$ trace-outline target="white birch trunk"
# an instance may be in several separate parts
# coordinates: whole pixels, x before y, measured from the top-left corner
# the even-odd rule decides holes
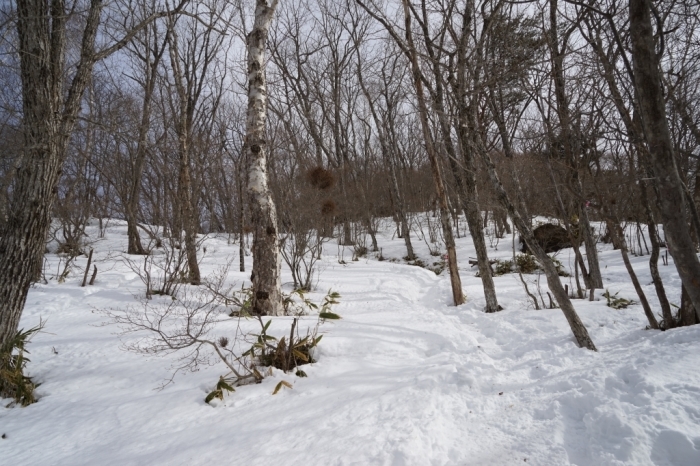
[[[251,277],[253,285],[252,310],[254,314],[279,316],[284,314],[282,298],[280,273],[281,263],[277,230],[277,218],[276,209],[268,183],[267,156],[267,146],[265,133],[267,96],[265,70],[265,52],[269,27],[277,4],[276,0],[270,5],[267,0],[256,0],[255,18],[253,28],[247,38],[248,54],[248,101],[247,124],[245,147],[248,165],[248,192],[253,230],[253,268]]]

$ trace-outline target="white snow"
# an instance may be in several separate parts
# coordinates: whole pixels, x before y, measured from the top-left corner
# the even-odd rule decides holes
[[[99,272],[95,286],[79,287],[83,275],[77,267],[64,284],[52,280],[31,289],[20,326],[29,328],[46,318],[46,329],[31,342],[29,372],[39,383],[40,402],[25,408],[0,408],[0,465],[303,465],[635,465],[700,466],[700,325],[663,332],[648,330],[641,305],[614,311],[602,301],[573,301],[600,352],[578,348],[560,310],[533,310],[516,275],[495,278],[499,300],[505,311],[485,315],[482,287],[466,260],[474,255],[470,236],[456,240],[467,304],[452,307],[447,272],[439,276],[423,268],[372,258],[352,261],[350,248],[342,253],[347,265],[339,264],[336,243],[327,245],[316,290],[310,297],[318,302],[329,288],[341,294],[336,310],[344,319],[323,324],[317,363],[304,367],[308,379],[277,371],[260,384],[241,387],[221,401],[206,405],[203,399],[226,371],[220,363],[175,376],[174,382],[158,390],[170,376],[178,355],[151,358],[120,350],[121,344],[136,341],[137,335],[120,338],[98,310],[136,305],[145,287],[120,258],[127,245],[125,224],[111,220],[104,239],[97,239],[97,227],[90,227]],[[638,300],[617,251],[600,244],[600,258],[606,287],[626,298]],[[223,236],[207,238],[201,269],[205,275],[239,254]],[[403,240],[393,236],[389,222],[379,238],[385,259],[404,256]],[[648,270],[648,255],[632,259],[652,306],[658,309]],[[660,268],[671,301],[678,303],[680,283],[672,263]],[[232,335],[237,322],[223,313],[213,335]],[[510,237],[488,252],[494,257],[511,257]],[[426,263],[435,262],[426,245],[414,237],[414,247]],[[274,318],[272,329],[284,334],[292,318]],[[48,254],[47,278],[56,274],[59,256]],[[249,276],[250,262],[245,273],[231,271],[230,280],[242,285]],[[271,395],[279,380],[287,380],[295,386]],[[567,268],[573,263],[569,249],[558,256]],[[291,275],[283,268],[286,292],[291,290]]]

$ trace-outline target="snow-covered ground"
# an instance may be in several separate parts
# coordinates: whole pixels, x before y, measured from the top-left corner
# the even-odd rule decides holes
[[[350,465],[652,465],[700,466],[700,325],[664,332],[648,330],[641,305],[614,311],[602,301],[573,301],[599,351],[579,350],[560,310],[533,310],[515,274],[495,278],[499,300],[505,311],[486,315],[480,282],[466,260],[474,255],[470,236],[456,240],[467,304],[452,307],[448,278],[423,268],[371,257],[352,262],[349,248],[343,254],[346,264],[339,263],[337,244],[327,245],[313,301],[319,301],[329,288],[340,293],[340,321],[324,323],[317,363],[304,367],[307,379],[277,371],[260,384],[241,387],[221,401],[206,405],[203,400],[225,370],[222,364],[202,367],[197,373],[178,374],[163,390],[157,390],[170,377],[177,355],[150,358],[121,350],[122,344],[135,341],[137,334],[119,338],[117,327],[100,325],[108,319],[99,310],[136,306],[144,284],[121,258],[126,247],[125,225],[111,220],[104,239],[97,239],[97,227],[90,228],[99,271],[95,285],[81,288],[82,274],[78,268],[61,285],[54,279],[31,290],[20,326],[29,328],[46,318],[46,328],[30,343],[30,373],[39,383],[39,402],[26,408],[0,408],[0,463],[4,465]],[[637,300],[617,250],[600,244],[604,284],[613,294]],[[239,253],[223,236],[206,238],[202,269],[205,276]],[[394,237],[388,222],[379,242],[386,260],[404,256],[403,240]],[[645,256],[632,259],[652,305],[658,310]],[[680,284],[672,264],[660,268],[672,302],[678,302]],[[231,335],[237,320],[222,314],[213,336]],[[489,253],[494,257],[512,256],[509,236]],[[414,244],[425,262],[434,263],[426,244],[414,237]],[[57,274],[59,257],[49,254],[46,277]],[[284,332],[292,318],[275,318],[271,328]],[[250,274],[232,271],[228,280],[242,285]],[[287,380],[295,387],[271,394],[280,380]],[[566,267],[573,263],[569,249],[558,256]],[[291,276],[285,268],[286,291],[291,291]]]

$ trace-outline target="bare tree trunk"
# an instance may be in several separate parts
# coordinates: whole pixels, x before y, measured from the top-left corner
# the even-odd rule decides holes
[[[239,272],[245,272],[245,205],[243,195],[243,189],[242,170],[245,162],[241,160],[237,170],[238,197],[239,199],[239,221],[238,225],[239,229],[238,231],[239,235]]]
[[[648,161],[649,155],[642,155],[647,151],[647,147],[643,144],[643,131],[640,127],[637,114],[634,119],[628,111],[615,79],[615,69],[608,56],[605,52],[599,39],[595,40],[591,34],[588,40],[595,52],[603,69],[602,75],[606,82],[611,93],[611,98],[625,126],[633,146],[639,155],[639,160],[642,167],[641,173],[646,175],[647,179],[652,176]],[[651,207],[647,190],[648,181],[641,181],[639,185],[641,201],[645,212],[652,249],[649,262],[650,272],[660,304],[664,321],[662,327],[666,329],[672,328],[676,325],[658,268],[658,260],[660,248],[660,240]],[[634,170],[634,162],[632,158],[630,165]]]
[[[82,34],[78,63],[68,89],[64,92],[67,15],[64,0],[53,0],[50,4],[44,0],[18,0],[16,4],[23,110],[23,156],[17,171],[8,219],[0,236],[0,347],[15,335],[37,263],[41,261],[51,220],[51,209],[57,193],[57,185],[65,158],[69,139],[74,127],[83,94],[89,82],[95,62],[124,47],[138,31],[160,14],[155,14],[140,23],[119,41],[98,53],[95,52],[95,42],[103,4],[101,0],[91,0]],[[183,0],[175,10],[185,5]]]
[[[421,73],[411,31],[411,15],[408,4],[408,0],[402,0],[404,10],[406,43],[411,64],[414,86],[416,93],[418,105],[418,111],[424,138],[427,153],[429,158],[440,211],[440,217],[448,258],[448,262],[454,305],[462,305],[465,301],[461,284],[461,280],[458,269],[456,251],[446,194],[443,179],[432,136],[428,119],[428,110],[425,100]]]
[[[681,180],[679,176],[667,121],[659,68],[659,58],[656,52],[649,4],[649,0],[629,0],[630,18],[630,30],[633,59],[635,88],[644,130],[649,149],[648,155],[655,175],[655,183],[658,189],[657,204],[663,224],[667,243],[682,282],[696,313],[696,319],[700,321],[700,265],[686,219],[685,210],[685,198]]]
[[[564,152],[568,161],[571,178],[570,184],[572,189],[578,198],[578,204],[581,205],[583,192],[583,188],[579,174],[579,154],[580,142],[577,137],[573,135],[569,103],[566,93],[564,70],[564,50],[560,50],[557,23],[557,6],[558,0],[550,0],[550,45],[552,58],[553,80],[557,105],[557,112],[561,128],[561,141],[564,146]],[[603,286],[595,240],[593,236],[586,208],[580,208],[578,213],[581,224],[580,231],[584,241],[588,265],[587,272],[581,263],[585,282],[591,289],[604,287]],[[563,220],[569,225],[566,212],[562,212]]]
[[[479,272],[482,282],[486,303],[485,311],[488,313],[500,311],[502,308],[498,303],[484,235],[484,228],[477,198],[476,176],[475,175],[476,169],[471,139],[468,133],[476,131],[475,125],[470,124],[467,130],[465,116],[473,124],[473,118],[463,114],[460,108],[460,124],[458,128],[458,136],[462,142],[462,149],[465,166],[465,194],[463,207],[476,252]],[[467,103],[462,101],[462,95],[458,104],[461,107],[467,107]],[[465,108],[466,112],[472,113]]]
[[[662,329],[669,329],[676,326],[676,322],[673,316],[671,309],[659,271],[658,266],[658,260],[660,252],[660,239],[658,234],[657,225],[653,215],[647,190],[648,180],[639,182],[640,196],[647,219],[647,226],[652,248],[649,261],[650,272],[657,296],[662,310],[663,322]]]
[[[255,18],[253,28],[247,38],[248,52],[248,109],[245,147],[247,152],[248,168],[248,192],[253,230],[253,269],[251,277],[253,285],[252,308],[253,312],[260,315],[284,315],[282,299],[280,270],[281,264],[277,227],[277,214],[269,184],[267,161],[267,143],[265,131],[267,98],[265,67],[265,52],[269,28],[278,0],[274,0],[270,6],[266,0],[256,0]]]
[[[192,202],[192,187],[190,169],[190,154],[192,123],[196,99],[192,94],[189,76],[185,76],[180,63],[179,40],[173,23],[169,36],[170,54],[172,70],[179,102],[178,103],[175,127],[178,138],[178,161],[177,206],[179,222],[175,224],[177,230],[172,233],[176,235],[179,244],[183,229],[185,234],[184,242],[188,269],[188,282],[194,285],[200,284],[201,277],[197,259],[196,244],[196,225],[194,208]]]
[[[146,36],[139,45],[144,45],[146,50],[142,53],[137,54],[144,63],[144,79],[143,83],[144,91],[141,120],[138,130],[138,137],[137,146],[131,173],[130,185],[125,207],[125,215],[127,223],[128,246],[127,254],[147,254],[141,243],[137,225],[141,186],[141,181],[147,154],[147,139],[150,123],[153,94],[157,77],[157,70],[165,49],[165,44],[159,45],[156,28],[147,27],[144,32]]]
[[[196,223],[194,208],[192,202],[192,188],[190,171],[189,150],[189,144],[185,137],[179,137],[179,153],[180,151],[178,186],[177,190],[178,206],[180,210],[180,219],[185,235],[184,242],[188,268],[188,282],[194,285],[200,285],[201,277],[197,258],[196,243]],[[176,233],[179,239],[181,232],[179,225]]]
[[[636,292],[639,298],[646,316],[652,329],[659,329],[659,325],[653,313],[643,290],[629,259],[626,242],[624,238],[624,232],[622,232],[618,221],[607,220],[607,228],[610,233],[614,243],[618,246],[625,266],[631,279]]]
[[[686,100],[678,97],[673,86],[671,84],[668,79],[664,79],[666,86],[667,96],[673,104],[674,109],[678,113],[683,124],[689,129],[695,140],[697,145],[700,145],[700,128],[695,122],[689,112]],[[697,225],[700,221],[697,217],[697,206],[700,205],[700,169],[696,169],[694,184],[694,190],[692,194],[687,196],[692,217],[695,228],[691,235],[696,245],[700,245],[700,230]]]
[[[399,232],[404,241],[407,253],[407,259],[412,260],[416,258],[412,245],[410,233],[410,229],[408,225],[407,217],[405,212],[405,208],[398,185],[395,164],[389,159],[390,181],[390,187],[395,198],[395,211],[400,224]]]
[[[64,101],[63,89],[65,45],[66,41],[66,15],[63,1],[55,1],[49,6],[45,0],[18,0],[17,5],[17,21],[23,104],[23,155],[17,174],[10,204],[9,217],[0,237],[0,347],[15,335],[37,263],[41,261],[50,224],[52,205],[56,198],[57,185],[65,157],[69,137],[75,123],[81,97],[90,79],[94,62],[94,45],[102,4],[100,0],[93,0],[88,13],[86,26],[83,32],[79,65]]]
[[[476,181],[476,169],[474,151],[474,143],[478,129],[476,123],[476,96],[471,96],[471,102],[468,102],[467,75],[467,42],[469,38],[472,17],[468,5],[463,17],[462,32],[457,49],[457,86],[456,84],[458,122],[457,131],[464,164],[464,179],[465,187],[463,201],[463,207],[476,252],[478,268],[484,291],[486,303],[485,312],[490,313],[503,309],[498,303],[484,236],[484,226],[479,208]],[[475,74],[480,75],[481,61]]]
[[[681,301],[681,305],[679,311],[679,315],[678,324],[681,326],[688,326],[698,324],[699,320],[694,312],[694,307],[686,290],[685,286],[682,286]]]

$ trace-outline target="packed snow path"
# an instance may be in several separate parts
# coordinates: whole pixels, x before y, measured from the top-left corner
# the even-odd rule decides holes
[[[449,280],[423,268],[365,259],[340,265],[336,256],[324,257],[316,300],[330,287],[342,295],[337,311],[344,319],[324,325],[317,363],[306,367],[307,379],[278,371],[258,385],[244,386],[211,407],[202,401],[224,370],[220,364],[178,377],[162,391],[155,390],[171,375],[168,366],[175,358],[147,358],[121,351],[115,328],[99,326],[106,318],[94,310],[132,305],[143,284],[112,253],[124,247],[123,227],[109,229],[107,239],[95,244],[101,269],[96,286],[80,288],[78,272],[63,284],[40,285],[31,291],[22,324],[26,328],[35,324],[40,316],[49,320],[45,331],[30,344],[31,372],[42,383],[39,402],[25,409],[0,409],[0,465],[196,465],[203,464],[420,465],[700,465],[700,326],[666,332],[648,331],[639,305],[615,312],[601,302],[575,301],[575,305],[600,351],[596,353],[577,348],[560,310],[528,310],[521,287],[511,275],[495,281],[504,312],[484,315],[480,281],[466,268],[462,275],[469,302],[461,307],[450,306]],[[202,269],[211,271],[238,251],[223,238],[210,238]],[[610,265],[607,279],[624,281],[615,251],[601,255]],[[295,387],[271,396],[275,384],[284,379]],[[460,258],[472,250],[468,239],[462,239]],[[278,318],[272,327],[288,328],[290,318]],[[665,268],[667,283],[675,285],[671,268]],[[230,327],[225,321],[214,333],[224,335]],[[232,278],[242,283],[247,274],[234,272]],[[620,284],[627,297],[635,296]]]

